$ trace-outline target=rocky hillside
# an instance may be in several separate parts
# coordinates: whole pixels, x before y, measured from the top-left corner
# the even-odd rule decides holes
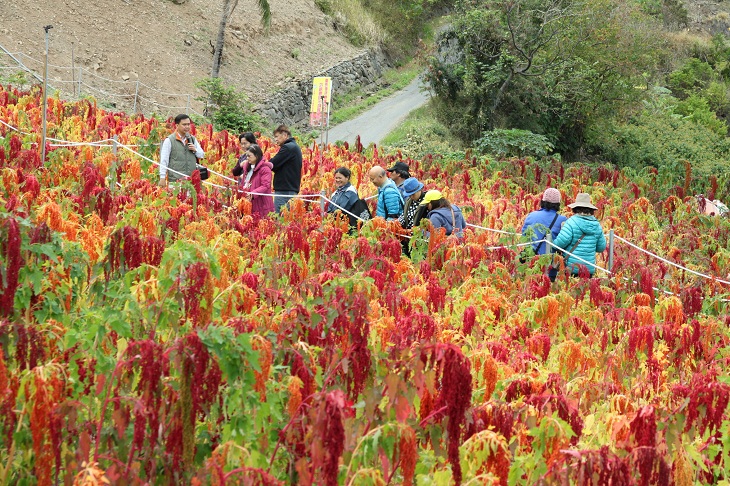
[[[12,53],[21,53],[18,57],[34,71],[41,73],[43,68],[44,26],[51,24],[49,57],[52,86],[70,92],[79,84],[78,67],[85,67],[81,82],[94,87],[83,89],[103,99],[102,90],[117,97],[123,94],[133,97],[139,81],[150,88],[141,85],[139,94],[163,104],[178,106],[187,104],[187,96],[171,97],[164,93],[191,95],[192,105],[199,92],[194,86],[195,82],[209,75],[212,61],[212,51],[222,11],[223,0],[184,0],[179,4],[166,0],[9,0],[0,9],[0,44]],[[221,75],[225,81],[240,87],[254,102],[262,99],[290,79],[310,75],[354,55],[359,51],[334,29],[332,21],[317,8],[313,0],[270,0],[272,19],[269,34],[264,33],[256,3],[252,1],[240,2],[229,23]],[[13,63],[6,54],[0,50],[0,66]],[[73,75],[69,68],[73,63],[77,67]]]

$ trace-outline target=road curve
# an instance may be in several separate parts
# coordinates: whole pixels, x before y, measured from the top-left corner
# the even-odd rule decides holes
[[[328,142],[333,143],[337,141],[347,141],[350,145],[354,144],[357,134],[361,136],[361,143],[366,147],[371,143],[379,144],[381,140],[402,122],[410,112],[426,103],[430,97],[423,83],[422,76],[418,76],[405,88],[384,99],[366,111],[355,118],[330,128],[328,135]]]

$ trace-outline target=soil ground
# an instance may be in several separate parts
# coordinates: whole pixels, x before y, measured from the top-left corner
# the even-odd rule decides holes
[[[29,68],[40,74],[43,70],[44,26],[50,24],[49,75],[52,86],[62,90],[64,96],[73,90],[72,78],[78,83],[78,67],[88,69],[81,77],[97,90],[134,95],[138,81],[150,87],[141,86],[140,95],[158,99],[159,103],[183,103],[188,93],[193,99],[202,94],[193,84],[210,74],[213,48],[224,0],[186,0],[182,5],[166,0],[10,0],[0,7],[0,44],[12,53],[22,53],[19,57]],[[236,86],[257,103],[274,92],[288,80],[312,75],[360,52],[334,29],[332,20],[318,9],[312,0],[270,0],[272,16],[270,32],[264,33],[257,5],[253,0],[240,1],[229,23],[221,75],[225,82]],[[0,65],[9,65],[12,61],[0,50]],[[184,95],[173,102],[164,93]],[[71,74],[72,50],[75,73]],[[103,93],[90,92],[102,100]]]

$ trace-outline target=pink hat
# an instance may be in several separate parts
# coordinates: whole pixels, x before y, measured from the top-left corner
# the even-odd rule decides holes
[[[561,203],[561,194],[559,190],[554,188],[547,188],[544,192],[542,197],[542,201],[553,203]]]

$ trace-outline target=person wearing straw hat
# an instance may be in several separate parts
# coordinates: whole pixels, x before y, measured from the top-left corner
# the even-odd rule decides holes
[[[439,190],[428,190],[425,195],[419,206],[420,208],[413,226],[417,226],[425,213],[428,218],[435,229],[444,228],[447,236],[453,234],[459,237],[463,236],[463,230],[467,227],[462,213],[459,207],[450,203]]]
[[[579,193],[574,203],[568,205],[573,211],[574,215],[564,222],[560,231],[554,241],[554,245],[566,251],[566,266],[570,271],[572,275],[577,276],[581,267],[586,267],[591,276],[595,273],[596,253],[606,251],[606,241],[601,225],[594,215],[598,208],[592,204],[590,195],[586,193]]]

